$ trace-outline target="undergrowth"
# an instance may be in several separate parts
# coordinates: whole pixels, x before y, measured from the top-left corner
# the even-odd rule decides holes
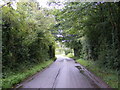
[[[2,88],[5,88],[3,89],[7,88],[11,88],[15,85],[21,82],[27,78],[42,70],[48,66],[54,61],[52,60],[47,60],[49,61],[45,61],[36,65],[37,64],[32,65],[31,67],[29,66],[30,67],[23,65],[24,67],[25,68],[21,70],[14,72],[16,71],[7,71],[4,76],[2,80]]]
[[[118,72],[112,69],[105,68],[100,66],[99,65],[96,60],[96,62],[95,62],[88,60],[77,59],[76,61],[87,68],[88,70],[92,72],[97,76],[99,77],[109,85],[113,88],[118,88]]]

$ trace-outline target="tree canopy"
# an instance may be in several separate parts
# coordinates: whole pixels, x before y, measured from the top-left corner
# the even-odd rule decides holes
[[[64,43],[69,47],[73,49],[74,49],[74,54],[75,56],[90,60],[99,61],[100,64],[106,67],[118,69],[118,63],[120,58],[119,54],[120,50],[120,43],[119,18],[120,9],[119,6],[120,3],[95,2],[87,3],[71,2],[67,2],[64,8],[59,10],[54,10],[54,14],[57,22],[56,28],[62,31],[61,35],[63,36],[57,39],[60,41],[65,41]]]

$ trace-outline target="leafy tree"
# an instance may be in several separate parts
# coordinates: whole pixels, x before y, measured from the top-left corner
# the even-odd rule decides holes
[[[50,30],[51,29],[53,24],[54,24],[54,19],[47,10],[41,8],[41,9],[38,8],[37,3],[31,2],[20,2],[18,3],[17,4],[18,8],[16,10],[11,7],[10,5],[2,7],[2,18],[3,24],[2,22],[3,31],[2,29],[3,37],[3,45],[2,43],[3,51],[3,72],[7,72],[6,71],[9,67],[11,70],[18,69],[22,66],[20,65],[29,65],[29,63],[35,64],[36,63],[40,63],[51,58],[55,58],[55,54],[54,38],[51,33]],[[16,67],[18,68],[15,68]]]
[[[118,69],[118,62],[119,58],[120,58],[118,54],[120,51],[120,40],[119,33],[120,33],[118,29],[119,27],[119,12],[120,8],[119,7],[119,3],[105,3],[100,2],[92,3],[84,3],[72,2],[68,2],[70,3],[66,3],[64,8],[60,10],[56,10],[55,9],[54,14],[58,23],[56,26],[58,27],[56,28],[62,30],[62,35],[64,36],[59,39],[56,39],[61,41],[65,40],[65,44],[73,49],[74,49],[74,55],[76,56],[80,56],[83,58],[90,60],[99,61],[99,64],[104,66],[110,68]]]

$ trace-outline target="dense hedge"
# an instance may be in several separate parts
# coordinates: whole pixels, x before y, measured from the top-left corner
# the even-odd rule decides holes
[[[53,22],[53,18],[50,16],[48,11],[44,9],[40,9],[38,8],[36,3],[32,2],[27,2],[25,3],[18,3],[17,7],[19,7],[16,10],[11,7],[11,5],[9,5],[2,7],[2,49],[3,53],[2,55],[3,69],[3,73],[7,71],[6,70],[10,69],[13,70],[17,68],[22,65],[27,65],[28,62],[32,64],[39,63],[44,62],[42,61],[48,60],[55,57],[54,50],[55,50],[54,43],[54,38],[51,34],[49,30],[52,26],[51,26]]]

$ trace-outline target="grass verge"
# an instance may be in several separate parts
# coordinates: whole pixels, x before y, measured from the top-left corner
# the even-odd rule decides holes
[[[110,86],[113,88],[118,88],[118,72],[114,70],[101,67],[96,63],[98,62],[94,62],[89,60],[90,61],[86,60],[78,59],[76,61],[87,68],[87,69],[93,73],[97,76],[99,77]]]
[[[26,69],[23,71],[15,73],[13,71],[10,75],[6,75],[8,76],[3,79],[2,80],[2,88],[10,88],[19,83],[26,79],[28,77],[29,77],[42,70],[48,66],[54,61],[52,60],[48,60],[50,61],[46,61],[42,63],[35,65],[33,67]]]

